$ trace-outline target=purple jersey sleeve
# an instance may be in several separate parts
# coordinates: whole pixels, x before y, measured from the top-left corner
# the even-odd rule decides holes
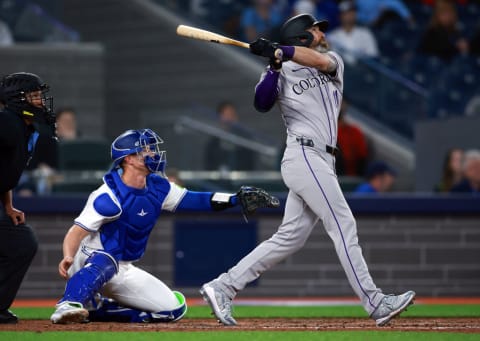
[[[255,91],[254,105],[257,110],[261,112],[266,112],[270,110],[273,106],[277,98],[278,94],[278,90],[277,85],[280,73],[272,70],[268,70],[263,78],[256,86]]]

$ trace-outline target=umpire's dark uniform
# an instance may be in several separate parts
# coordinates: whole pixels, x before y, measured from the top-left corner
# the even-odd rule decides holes
[[[32,228],[25,224],[14,225],[10,217],[6,215],[3,203],[0,203],[0,323],[16,323],[16,317],[7,312],[15,297],[24,276],[37,250],[37,241]],[[0,194],[2,198],[16,186],[22,173],[25,168],[33,150],[34,130],[32,125],[27,125],[20,116],[8,110],[3,110],[0,115]]]
[[[0,323],[16,323],[18,320],[16,316],[8,310],[16,295],[25,274],[36,253],[38,244],[33,230],[23,222],[23,212],[15,212],[11,200],[11,192],[17,185],[21,176],[33,154],[38,135],[32,123],[47,124],[54,129],[55,117],[52,108],[53,97],[46,97],[49,87],[37,75],[23,72],[18,72],[3,77],[0,82],[0,102],[6,105],[0,113]],[[11,219],[15,215],[15,222]]]

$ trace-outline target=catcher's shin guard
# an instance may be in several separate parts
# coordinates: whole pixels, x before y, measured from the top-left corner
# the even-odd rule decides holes
[[[61,299],[59,303],[64,301],[77,302],[84,305],[92,299],[96,292],[117,273],[118,269],[116,261],[109,255],[103,252],[94,252],[86,261],[85,266],[75,274],[68,280],[63,298]]]
[[[187,307],[185,297],[179,292],[173,291],[179,302],[179,306],[171,310],[155,312],[148,312],[137,309],[126,307],[119,304],[113,300],[105,298],[102,298],[95,310],[90,310],[89,321],[114,322],[148,323],[174,322],[179,320],[187,313]]]

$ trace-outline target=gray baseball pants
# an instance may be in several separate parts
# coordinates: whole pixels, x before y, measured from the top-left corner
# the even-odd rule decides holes
[[[313,147],[301,146],[292,134],[287,137],[287,145],[282,162],[281,170],[283,179],[289,190],[283,220],[276,233],[269,239],[260,244],[227,272],[220,275],[217,279],[219,284],[230,298],[234,298],[237,292],[243,289],[246,285],[259,277],[262,273],[303,247],[316,223],[320,218],[328,234],[334,243],[335,249],[350,284],[369,316],[380,303],[384,295],[375,285],[370,275],[360,247],[358,243],[356,222],[339,185],[334,168],[334,157],[322,150]]]

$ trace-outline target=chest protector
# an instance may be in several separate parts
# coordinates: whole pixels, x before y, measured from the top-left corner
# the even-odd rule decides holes
[[[115,195],[121,205],[122,213],[118,219],[112,222],[103,225],[100,230],[100,238],[105,250],[118,261],[132,261],[140,259],[144,254],[149,236],[161,212],[162,204],[170,189],[170,185],[167,180],[157,175],[152,174],[147,177],[147,185],[145,189],[137,189],[126,186],[122,181],[117,171],[112,171],[104,176],[104,180],[107,185]]]

